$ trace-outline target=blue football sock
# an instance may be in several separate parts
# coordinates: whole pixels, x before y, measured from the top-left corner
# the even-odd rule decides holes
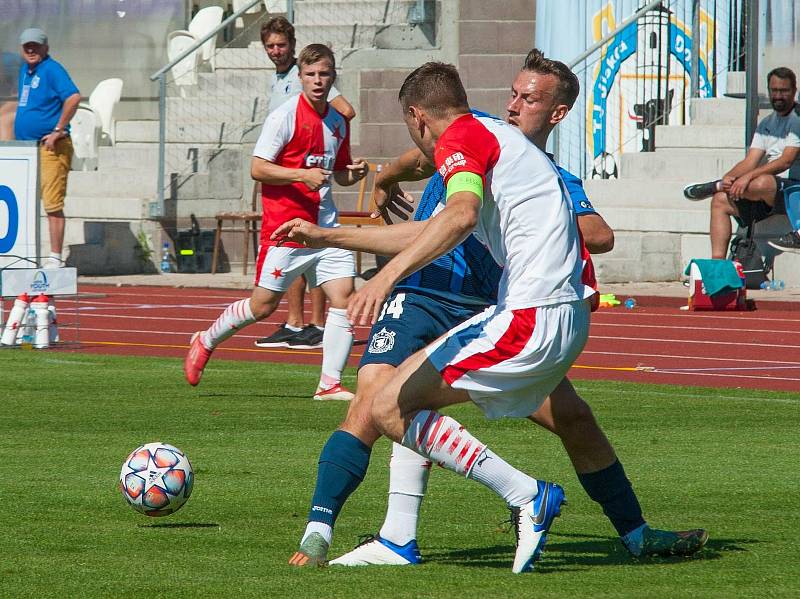
[[[619,534],[622,537],[645,524],[640,505],[636,496],[620,462],[616,460],[611,466],[596,472],[585,474],[578,473],[578,478],[590,498],[602,506],[603,511]]]
[[[351,434],[337,429],[329,438],[320,455],[316,486],[308,519],[311,522],[322,522],[332,527],[346,500],[362,481],[366,473],[371,451],[370,447]]]

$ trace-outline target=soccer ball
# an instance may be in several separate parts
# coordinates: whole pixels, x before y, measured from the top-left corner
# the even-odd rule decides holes
[[[139,512],[155,517],[168,515],[178,510],[188,499],[192,491],[194,477],[192,467],[186,455],[174,446],[159,442],[154,442],[138,447],[126,458],[122,466],[119,485],[121,493],[129,505]]]

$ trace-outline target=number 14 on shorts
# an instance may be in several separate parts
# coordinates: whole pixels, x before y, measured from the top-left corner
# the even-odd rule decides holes
[[[403,305],[406,295],[405,293],[399,293],[389,301],[385,302],[378,320],[382,320],[386,314],[399,319],[403,312]]]

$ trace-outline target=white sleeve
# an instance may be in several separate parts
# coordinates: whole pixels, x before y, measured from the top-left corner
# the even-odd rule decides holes
[[[328,102],[330,102],[337,97],[341,95],[341,94],[335,86],[332,86],[329,92],[327,99]]]
[[[792,112],[792,119],[788,128],[785,143],[785,147],[800,147],[800,117],[798,117]]]
[[[759,122],[754,133],[750,146],[751,149],[756,149],[764,151],[767,149],[766,140],[763,133],[764,128],[763,126],[765,121],[763,120]]]
[[[289,141],[293,135],[294,111],[278,110],[267,116],[256,144],[253,151],[253,156],[258,157],[274,163],[281,151]]]

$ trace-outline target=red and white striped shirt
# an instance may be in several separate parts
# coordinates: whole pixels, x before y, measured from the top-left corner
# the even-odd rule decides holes
[[[288,168],[322,168],[333,171],[345,169],[352,161],[350,153],[349,125],[346,119],[329,105],[323,115],[318,115],[302,93],[280,106],[267,117],[252,155]],[[262,185],[262,212],[261,245],[275,245],[277,241],[270,241],[270,235],[278,226],[293,218],[301,218],[324,227],[336,226],[337,210],[333,202],[330,181],[312,192],[304,183],[294,183],[283,185]],[[285,247],[303,247],[295,242],[284,242]]]

